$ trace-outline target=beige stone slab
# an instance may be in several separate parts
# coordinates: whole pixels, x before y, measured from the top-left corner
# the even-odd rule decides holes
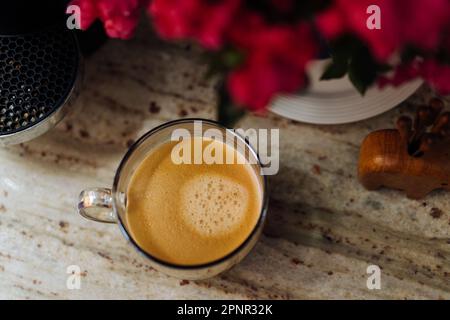
[[[143,133],[162,122],[182,117],[214,118],[214,81],[203,80],[206,68],[197,49],[182,45],[165,45],[154,39],[144,30],[136,39],[128,42],[111,41],[86,62],[85,86],[73,114],[55,129],[31,143],[0,149],[0,298],[58,299],[138,299],[142,298],[181,299],[289,298],[294,299],[331,298],[407,299],[450,298],[450,199],[448,194],[438,191],[423,201],[407,200],[401,192],[391,191],[367,192],[358,183],[355,175],[360,141],[372,130],[389,127],[400,113],[408,112],[430,94],[424,88],[400,107],[379,117],[355,124],[338,126],[316,126],[297,123],[273,115],[246,117],[238,124],[245,128],[281,128],[281,167],[278,175],[271,177],[271,202],[267,226],[259,244],[243,262],[225,274],[209,280],[185,282],[167,277],[148,267],[145,260],[126,243],[116,226],[93,223],[78,216],[75,209],[78,192],[84,188],[111,185],[114,172],[127,146]],[[366,267],[373,263],[382,267],[382,290],[368,290],[366,286]],[[79,265],[83,272],[81,290],[67,290],[66,285],[66,267],[73,264]],[[430,215],[432,208],[439,208],[443,214],[437,219]]]

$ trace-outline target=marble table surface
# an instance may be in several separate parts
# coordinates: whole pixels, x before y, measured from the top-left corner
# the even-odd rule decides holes
[[[450,299],[450,196],[443,192],[435,192],[422,201],[407,200],[402,192],[384,190],[368,193],[357,181],[356,174],[359,146],[362,140],[370,131],[391,126],[398,114],[410,112],[431,94],[424,87],[399,107],[381,116],[354,124],[334,126],[318,126],[298,123],[270,114],[262,116],[247,115],[238,125],[244,128],[280,128],[280,173],[270,178],[271,186],[269,216],[263,235],[256,247],[244,261],[229,271],[212,279],[200,281],[185,281],[167,277],[148,266],[145,261],[124,239],[116,225],[104,225],[82,219],[76,212],[77,196],[82,189],[99,186],[110,187],[115,170],[126,149],[137,137],[157,125],[169,120],[185,117],[215,118],[215,80],[205,80],[206,66],[199,50],[188,45],[168,45],[156,40],[144,29],[131,42],[110,41],[86,61],[84,88],[71,115],[50,132],[31,142],[0,149],[0,299],[242,299],[380,299]],[[381,290],[369,290],[366,285],[368,265],[378,265],[381,269]],[[67,288],[67,268],[72,265],[80,266],[82,286],[76,291]]]

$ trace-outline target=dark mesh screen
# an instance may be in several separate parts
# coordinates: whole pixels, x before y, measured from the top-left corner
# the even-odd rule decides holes
[[[75,81],[77,75],[79,59],[77,43],[73,33],[64,27],[50,29],[46,32],[16,36],[0,36],[0,135],[16,132],[34,125],[56,110],[66,99]]]

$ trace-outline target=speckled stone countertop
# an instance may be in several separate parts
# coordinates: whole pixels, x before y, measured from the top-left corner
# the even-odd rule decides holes
[[[379,117],[351,125],[317,126],[298,123],[270,114],[266,116],[248,116],[239,123],[239,127],[280,128],[280,173],[270,178],[271,190],[268,222],[261,240],[247,258],[236,267],[220,276],[205,281],[181,281],[164,275],[149,267],[146,262],[123,238],[117,226],[94,223],[79,217],[75,208],[79,192],[88,187],[111,186],[115,170],[128,145],[145,132],[163,122],[182,117],[214,118],[214,81],[204,81],[206,68],[197,49],[181,45],[166,45],[153,39],[145,29],[130,42],[110,41],[86,62],[85,86],[72,114],[53,130],[32,142],[0,149],[0,299],[87,299],[148,298],[173,299],[216,298],[227,299],[244,298],[303,299],[326,298],[450,299],[450,195],[437,191],[423,201],[408,200],[401,192],[391,191],[367,192],[357,183],[356,174],[359,146],[363,138],[372,130],[391,127],[398,114],[413,111],[413,106],[428,96],[428,90],[422,89],[400,107]],[[369,290],[366,286],[366,267],[373,264],[381,267],[381,290]],[[66,286],[68,265],[78,265],[81,269],[81,290],[68,290]]]

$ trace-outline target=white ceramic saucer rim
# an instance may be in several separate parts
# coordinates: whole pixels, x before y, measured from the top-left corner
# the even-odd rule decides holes
[[[308,94],[293,96],[280,96],[269,109],[274,113],[293,120],[314,124],[342,124],[355,122],[371,118],[392,109],[412,95],[422,84],[422,80],[418,79],[405,84],[397,88],[389,87],[383,89],[371,88],[363,98],[356,93],[350,95],[348,91],[340,97],[335,93],[327,97],[327,95]]]

